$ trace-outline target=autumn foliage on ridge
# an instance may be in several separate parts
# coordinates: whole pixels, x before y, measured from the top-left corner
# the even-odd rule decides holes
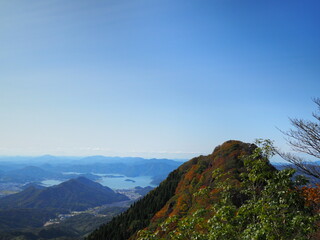
[[[253,144],[249,144],[238,141],[230,140],[215,148],[211,155],[195,157],[182,165],[170,174],[168,178],[146,196],[122,214],[90,235],[87,239],[103,240],[110,239],[114,240],[137,239],[141,240],[164,239],[258,239],[276,239],[272,237],[284,234],[279,239],[292,239],[293,235],[300,239],[310,239],[306,236],[314,232],[317,213],[310,213],[318,207],[317,188],[301,187],[297,190],[300,183],[291,180],[295,170],[277,171],[268,161],[271,147],[266,144],[264,151]],[[222,231],[216,232],[215,228]],[[305,224],[306,228],[300,228]]]
[[[212,194],[197,199],[192,195],[201,189],[209,186],[213,186],[212,172],[218,168],[223,169],[223,171],[230,171],[237,175],[243,170],[243,163],[239,157],[245,154],[249,154],[255,146],[253,145],[243,143],[239,141],[230,140],[215,148],[215,149],[211,155],[198,157],[191,160],[180,167],[182,169],[189,169],[183,176],[178,185],[175,192],[175,196],[158,212],[155,215],[152,219],[152,223],[158,224],[162,219],[173,216],[181,216],[189,213],[201,206],[207,208],[213,200],[214,195]],[[216,191],[214,188],[212,191]]]

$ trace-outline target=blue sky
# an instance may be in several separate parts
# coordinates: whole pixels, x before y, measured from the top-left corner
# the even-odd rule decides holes
[[[171,0],[151,1],[143,0],[69,0],[28,0],[0,0],[0,155],[94,155],[187,158],[212,152],[214,147],[231,138],[251,142],[258,138],[271,138],[281,149],[288,150],[282,135],[276,127],[286,130],[290,128],[288,117],[310,118],[315,106],[310,99],[320,96],[320,2],[316,0],[302,1],[272,1],[205,0],[201,1]]]

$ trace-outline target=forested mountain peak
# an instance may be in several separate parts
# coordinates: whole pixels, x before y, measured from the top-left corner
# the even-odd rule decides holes
[[[258,147],[254,144],[244,143],[240,141],[230,140],[215,148],[212,154],[196,157],[185,163],[171,173],[165,181],[139,201],[132,205],[129,209],[98,229],[88,236],[88,240],[114,240],[137,239],[141,240],[158,239],[242,239],[277,239],[282,234],[281,239],[303,239],[311,233],[316,230],[316,216],[313,209],[307,207],[307,203],[299,189],[302,180],[292,181],[294,170],[288,169],[278,172],[267,160],[276,152],[269,140],[257,142],[263,147]]]
[[[214,149],[213,153],[207,156],[200,156],[192,159],[180,167],[184,173],[179,182],[175,191],[175,195],[165,204],[163,208],[154,215],[151,221],[151,226],[153,227],[163,220],[171,216],[181,215],[185,215],[196,210],[201,206],[205,208],[210,205],[213,200],[209,198],[195,199],[194,196],[198,191],[207,187],[214,188],[214,179],[212,174],[216,169],[220,169],[224,172],[229,172],[235,183],[240,180],[240,174],[245,171],[244,164],[241,156],[251,154],[256,147],[254,144],[249,144],[234,140],[230,140],[218,146]]]
[[[243,163],[239,156],[249,154],[257,147],[253,144],[249,144],[234,140],[229,140],[215,148],[212,154],[196,157],[186,162],[173,172],[169,174],[168,178],[162,182],[159,186],[142,199],[134,204],[129,210],[112,220],[112,221],[101,227],[88,237],[88,239],[108,239],[119,240],[131,238],[135,238],[137,231],[149,226],[153,229],[160,221],[176,214],[186,213],[186,208],[191,209],[191,206],[188,206],[184,203],[191,202],[192,194],[205,186],[212,184],[212,171],[217,168],[234,171],[236,173],[243,171]]]

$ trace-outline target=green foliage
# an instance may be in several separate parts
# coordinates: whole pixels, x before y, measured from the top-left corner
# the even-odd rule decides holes
[[[281,171],[277,171],[269,164],[268,160],[275,152],[273,147],[271,141],[263,141],[259,140],[260,148],[256,148],[251,155],[247,155],[242,158],[243,163],[246,170],[241,175],[241,184],[234,184],[234,176],[228,172],[224,172],[218,169],[213,172],[213,176],[216,192],[218,199],[209,209],[201,209],[192,214],[187,215],[181,218],[175,217],[168,218],[165,222],[160,225],[157,231],[153,232],[145,230],[139,232],[138,239],[142,240],[147,239],[171,239],[175,240],[190,239],[200,239],[217,240],[221,239],[240,240],[251,239],[262,240],[297,240],[310,239],[310,235],[316,230],[316,223],[319,219],[319,215],[315,215],[305,204],[305,201],[297,189],[297,186],[304,182],[299,179],[296,181],[291,181],[295,170],[289,169]],[[200,190],[196,195],[198,198],[202,194],[209,194],[208,188]],[[235,196],[241,198],[235,200]]]

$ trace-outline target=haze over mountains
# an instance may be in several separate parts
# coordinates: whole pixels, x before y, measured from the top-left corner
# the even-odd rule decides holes
[[[80,158],[71,158],[48,156],[32,158],[22,157],[4,157],[0,158],[0,182],[18,182],[39,181],[47,179],[66,179],[74,177],[77,174],[83,174],[90,178],[93,178],[92,173],[105,174],[121,174],[129,177],[144,176],[150,176],[156,178],[160,178],[164,179],[168,173],[177,167],[183,162],[166,159],[154,159],[132,158],[109,157],[99,156],[95,156]],[[64,174],[62,173],[71,173],[69,174]]]
[[[55,172],[51,172],[43,169],[39,167],[31,166],[27,166],[21,168],[12,170],[5,172],[0,173],[0,180],[4,182],[23,182],[21,183],[36,181],[41,181],[45,179],[54,179],[63,178],[63,174]]]
[[[166,159],[153,159],[109,157],[100,156],[80,157],[58,157],[48,155],[40,157],[0,157],[0,196],[3,196],[23,190],[26,184],[35,183],[39,185],[51,186],[73,178],[83,176],[94,181],[100,181],[103,185],[112,184],[111,177],[123,177],[123,179],[118,179],[120,184],[109,186],[112,188],[131,188],[139,186],[143,187],[150,186],[156,186],[173,170],[183,162]],[[125,177],[134,178],[134,177],[147,178],[141,182],[130,181],[133,184],[124,184]],[[107,179],[109,181],[103,181]]]

